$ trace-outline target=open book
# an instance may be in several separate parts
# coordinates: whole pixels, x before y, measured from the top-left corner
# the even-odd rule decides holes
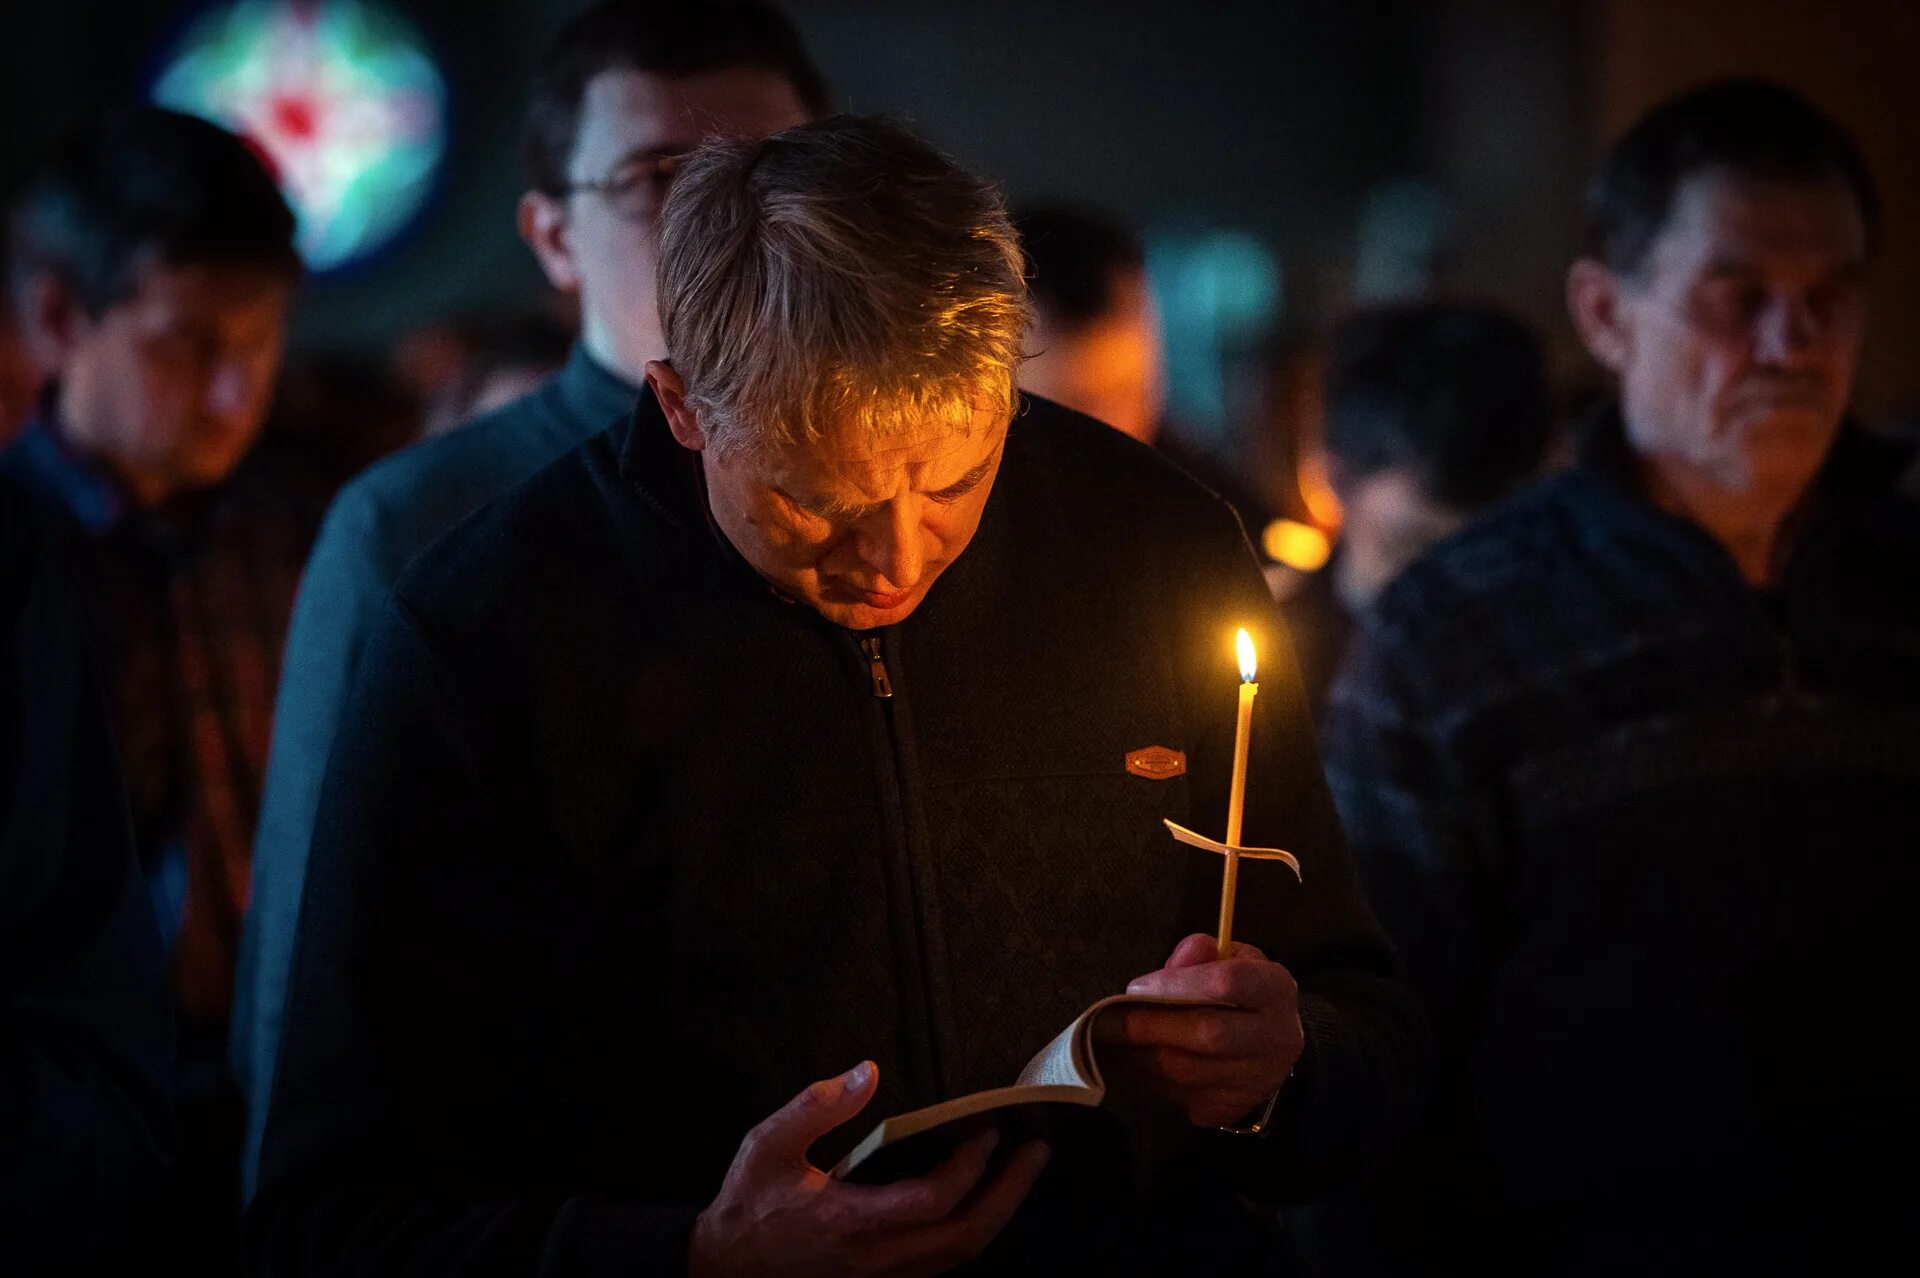
[[[1030,1060],[1012,1086],[973,1093],[883,1120],[832,1170],[835,1178],[879,1182],[930,1171],[952,1147],[984,1123],[1005,1123],[1020,1133],[1037,1128],[1029,1107],[1048,1105],[1101,1106],[1108,1092],[1094,1053],[1094,1022],[1105,1011],[1120,1006],[1220,1007],[1213,1001],[1147,996],[1115,995],[1096,1001]]]

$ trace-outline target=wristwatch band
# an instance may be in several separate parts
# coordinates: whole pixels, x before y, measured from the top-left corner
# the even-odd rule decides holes
[[[1285,1088],[1284,1082],[1267,1100],[1256,1116],[1250,1122],[1236,1125],[1223,1125],[1217,1128],[1221,1132],[1240,1135],[1257,1135],[1263,1132],[1270,1123],[1281,1093]]]

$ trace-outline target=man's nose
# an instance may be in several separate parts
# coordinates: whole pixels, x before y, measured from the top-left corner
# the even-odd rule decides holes
[[[862,562],[877,573],[896,591],[916,585],[924,567],[924,552],[920,543],[918,522],[906,501],[894,501],[869,516],[856,535],[856,549]]]
[[[1791,364],[1803,359],[1819,342],[1821,335],[1820,322],[1806,299],[1795,295],[1776,294],[1769,301],[1759,317],[1756,333],[1755,356],[1762,363]]]

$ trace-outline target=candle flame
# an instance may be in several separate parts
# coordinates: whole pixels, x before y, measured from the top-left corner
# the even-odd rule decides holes
[[[1255,681],[1257,673],[1256,655],[1252,639],[1247,630],[1241,627],[1236,633],[1236,646],[1240,671],[1243,682],[1251,683]]]

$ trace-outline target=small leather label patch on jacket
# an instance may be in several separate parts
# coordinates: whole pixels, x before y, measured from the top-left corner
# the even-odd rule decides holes
[[[1129,752],[1124,758],[1127,772],[1152,780],[1164,780],[1184,775],[1187,767],[1186,755],[1182,752],[1161,746],[1152,746]]]

